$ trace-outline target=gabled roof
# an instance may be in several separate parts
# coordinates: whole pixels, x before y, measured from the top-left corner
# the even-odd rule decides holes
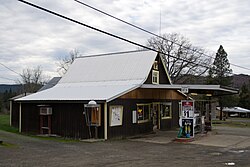
[[[53,77],[51,80],[40,89],[39,88],[38,93],[39,91],[43,91],[50,88],[54,87],[59,81],[61,78],[62,77]]]
[[[158,53],[151,51],[135,51],[133,52],[128,52],[116,54],[111,54],[88,56],[77,58],[74,62],[70,67],[66,74],[61,79],[55,87],[45,90],[16,100],[18,101],[36,101],[75,100],[79,101],[84,100],[99,100],[110,101],[126,93],[139,87],[144,83],[147,78],[149,74],[155,59]]]

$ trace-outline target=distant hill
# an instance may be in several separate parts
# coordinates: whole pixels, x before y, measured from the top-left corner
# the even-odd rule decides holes
[[[207,80],[205,76],[197,76],[190,75],[186,76],[181,77],[181,79],[175,84],[200,84],[204,85],[202,84],[207,84],[206,80]],[[244,83],[246,84],[250,83],[250,75],[240,74],[236,74],[232,76],[232,85],[230,85],[234,88],[240,89],[243,85]]]
[[[234,75],[233,78],[233,87],[236,88],[241,88],[245,82],[245,84],[246,84],[250,83],[250,76],[248,75],[242,74],[238,74],[240,75]]]
[[[10,91],[15,92],[16,92],[20,91],[21,87],[21,85],[19,84],[10,85],[4,84],[0,84],[0,93],[4,93],[4,92],[12,90]]]

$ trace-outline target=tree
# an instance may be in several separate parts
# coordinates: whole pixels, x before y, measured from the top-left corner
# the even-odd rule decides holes
[[[247,84],[245,84],[243,85],[240,91],[239,98],[240,98],[239,101],[239,106],[243,108],[250,109],[250,81],[247,86]]]
[[[210,67],[209,72],[208,83],[213,84],[217,84],[225,86],[227,86],[231,85],[231,80],[232,80],[231,76],[232,72],[232,69],[230,69],[230,64],[228,59],[227,58],[227,54],[222,45],[221,44],[216,54],[216,56],[213,63],[211,69]]]
[[[74,61],[76,58],[80,56],[80,54],[78,50],[76,49],[71,50],[69,53],[70,54],[63,57],[59,58],[58,67],[58,72],[60,75],[64,75],[67,71],[69,67]]]
[[[176,82],[183,83],[190,78],[188,77],[184,77],[187,78],[183,80],[183,76],[194,76],[192,75],[200,76],[204,74],[208,71],[208,67],[211,62],[211,57],[204,56],[205,50],[201,48],[192,46],[191,42],[188,39],[181,35],[176,33],[172,33],[168,34],[163,34],[162,37],[164,38],[154,37],[153,37],[149,39],[147,44],[148,46],[165,54],[163,57],[165,63],[170,76],[173,82],[174,83],[178,83]],[[169,39],[167,40],[164,39]]]
[[[229,86],[231,83],[232,78],[230,77],[232,72],[232,69],[230,69],[230,65],[229,61],[227,57],[227,54],[222,45],[221,44],[216,54],[216,56],[212,65],[209,71],[208,82],[210,84],[215,84],[225,86]],[[222,111],[223,107],[230,105],[229,101],[230,97],[226,96],[224,97],[219,97],[220,115],[220,120],[222,120]]]
[[[21,80],[18,81],[19,83],[23,85],[23,91],[26,92],[33,93],[39,90],[47,81],[44,76],[40,66],[36,66],[38,67],[32,69],[28,68],[23,70],[22,74],[19,76],[21,76]]]

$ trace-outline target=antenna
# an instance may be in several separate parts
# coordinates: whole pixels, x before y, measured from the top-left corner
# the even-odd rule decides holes
[[[159,36],[161,36],[161,0],[160,2],[160,19],[159,32]]]

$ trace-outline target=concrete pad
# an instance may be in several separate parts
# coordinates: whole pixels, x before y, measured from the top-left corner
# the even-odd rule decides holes
[[[236,148],[243,148],[250,147],[250,137],[245,136],[227,135],[208,135],[204,137],[202,137],[192,142],[191,144],[197,144],[209,146],[223,147]]]

